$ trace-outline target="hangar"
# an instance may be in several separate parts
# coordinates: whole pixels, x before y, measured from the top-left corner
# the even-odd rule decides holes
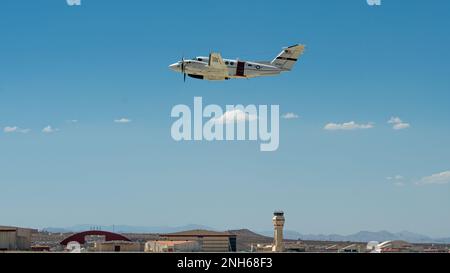
[[[90,231],[86,231],[74,234],[68,237],[59,243],[66,246],[66,245],[71,242],[77,242],[81,245],[85,244],[86,242],[85,236],[104,236],[106,242],[111,241],[123,241],[130,242],[131,240],[124,236],[120,234],[104,231],[96,230],[92,230]]]
[[[39,231],[35,229],[24,228],[9,226],[0,226],[0,251],[11,251],[11,250],[15,251],[30,250],[31,248],[31,237],[33,233],[37,233]]]

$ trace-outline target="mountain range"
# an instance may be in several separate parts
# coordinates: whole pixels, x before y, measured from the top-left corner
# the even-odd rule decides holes
[[[370,231],[361,231],[350,235],[328,234],[303,234],[296,231],[289,230],[285,230],[284,235],[285,239],[295,240],[316,241],[333,241],[337,242],[342,241],[355,242],[359,242],[380,241],[378,242],[400,240],[412,243],[435,243],[450,244],[450,238],[433,238],[428,236],[407,231],[396,232],[380,231],[376,232]],[[217,230],[217,229],[202,225],[192,224],[177,227],[161,226],[140,226],[118,225],[101,226],[89,224],[83,224],[64,228],[52,227],[43,228],[42,231],[57,233],[77,232],[94,229],[120,233],[169,233],[195,229],[210,230]],[[259,234],[264,236],[273,237],[273,231],[262,231]]]
[[[54,233],[60,233],[79,232],[93,229],[112,232],[121,233],[170,233],[188,230],[202,229],[203,230],[215,230],[213,228],[201,225],[191,224],[177,227],[161,226],[140,226],[118,225],[114,225],[102,226],[90,224],[81,224],[68,227],[60,228],[62,227],[48,227],[41,229],[44,231]]]
[[[373,231],[360,231],[356,233],[348,235],[331,234],[327,235],[321,234],[302,234],[298,232],[290,230],[284,230],[284,236],[286,239],[299,240],[297,239],[312,241],[333,241],[337,242],[341,241],[356,242],[362,242],[377,241],[379,242],[401,240],[411,243],[435,243],[450,244],[450,238],[433,238],[428,236],[407,231],[396,232],[396,233],[385,231],[371,232]],[[265,231],[260,233],[267,236],[272,236],[273,231]]]

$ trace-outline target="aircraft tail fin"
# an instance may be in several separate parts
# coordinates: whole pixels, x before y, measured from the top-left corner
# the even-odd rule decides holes
[[[304,53],[305,47],[304,45],[298,45],[298,44],[283,49],[283,51],[279,53],[279,54],[271,63],[271,64],[280,68],[284,70],[291,70],[297,61],[299,57]]]

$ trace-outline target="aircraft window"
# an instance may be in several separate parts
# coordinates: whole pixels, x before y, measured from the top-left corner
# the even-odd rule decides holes
[[[202,58],[198,58],[198,61],[203,61]]]
[[[226,63],[224,64],[229,65],[229,62],[227,61],[224,62]]]
[[[234,63],[235,62],[230,62],[230,66],[231,64],[233,67]]]
[[[249,67],[252,67],[252,64],[248,64]]]

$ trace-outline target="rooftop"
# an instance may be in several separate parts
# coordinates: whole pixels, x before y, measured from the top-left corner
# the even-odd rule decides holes
[[[233,237],[237,236],[228,232],[218,232],[216,231],[204,230],[197,229],[195,230],[184,231],[166,234],[161,234],[161,236],[170,237],[177,237],[181,236],[186,237]]]
[[[195,242],[193,241],[185,240],[187,241],[150,241],[148,242],[153,242],[157,243],[161,245],[172,246],[180,244],[191,243]]]
[[[21,230],[28,230],[32,232],[38,232],[38,230],[37,229],[25,228],[18,227],[12,226],[0,226],[0,232],[7,232]]]

